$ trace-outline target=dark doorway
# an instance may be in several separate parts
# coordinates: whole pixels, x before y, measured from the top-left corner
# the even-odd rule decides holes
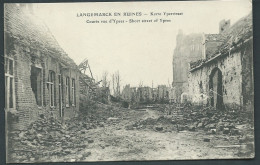
[[[209,79],[209,88],[211,97],[210,100],[210,105],[216,108],[217,109],[223,109],[223,99],[222,82],[222,73],[220,69],[218,68],[214,68],[211,73]]]
[[[38,106],[42,106],[42,72],[41,68],[36,68],[38,67],[31,66],[31,74],[30,78],[31,82],[31,87],[33,92],[35,96],[36,102]]]

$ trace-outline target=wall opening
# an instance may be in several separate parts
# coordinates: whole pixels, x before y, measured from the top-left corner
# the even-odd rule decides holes
[[[34,66],[31,66],[31,74],[30,78],[31,82],[31,87],[33,92],[35,96],[36,102],[38,106],[42,106],[42,71],[41,69]]]
[[[223,93],[222,88],[223,90],[222,77],[222,73],[220,69],[218,68],[214,68],[211,73],[209,79],[209,84],[210,98],[210,105],[216,108],[217,109],[222,109],[224,108],[223,103]]]

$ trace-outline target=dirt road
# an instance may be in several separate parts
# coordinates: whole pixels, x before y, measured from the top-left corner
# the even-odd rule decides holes
[[[231,136],[230,134],[212,134],[202,130],[198,129],[191,131],[184,131],[176,130],[176,123],[169,122],[164,116],[163,112],[158,110],[146,109],[133,110],[125,109],[111,108],[109,109],[98,109],[88,114],[86,119],[80,119],[88,122],[73,120],[64,128],[60,128],[58,124],[53,120],[49,121],[44,119],[40,120],[32,124],[32,128],[25,131],[19,131],[12,136],[13,142],[12,152],[10,150],[10,162],[57,162],[102,161],[116,161],[139,160],[165,160],[198,159],[223,159],[246,158],[250,158],[254,156],[252,145],[247,145],[247,143],[239,143],[240,135]],[[47,133],[41,130],[45,122],[44,128],[48,129]]]
[[[125,126],[138,120],[150,117],[155,118],[160,114],[156,111],[147,109],[139,111],[133,110],[128,110],[127,114],[119,118],[110,118],[103,128],[92,129],[86,132],[86,136],[94,140],[94,142],[90,144],[88,142],[88,147],[82,151],[82,154],[89,152],[92,154],[82,161],[98,161],[133,160],[162,160],[185,159],[218,159],[239,158],[238,151],[244,146],[236,145],[237,137],[232,137],[225,135],[207,135],[204,131],[194,132],[185,131],[179,132],[174,131],[166,132],[157,132],[153,130],[126,130]],[[204,139],[209,139],[209,141],[204,142]]]

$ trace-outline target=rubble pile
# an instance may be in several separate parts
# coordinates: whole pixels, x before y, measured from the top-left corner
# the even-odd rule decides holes
[[[17,131],[13,131],[9,133],[9,141],[10,149],[8,157],[11,162],[24,162],[51,161],[46,159],[53,158],[52,161],[61,159],[63,161],[67,159],[70,160],[71,156],[77,160],[82,160],[86,158],[90,153],[86,153],[82,155],[78,153],[87,147],[88,143],[93,143],[93,140],[86,136],[87,130],[92,128],[96,128],[101,125],[97,122],[91,122],[91,120],[84,121],[80,121],[76,119],[69,121],[64,124],[53,118],[48,119],[42,116],[38,120],[34,122],[25,130]]]
[[[8,143],[10,150],[7,152],[9,153],[8,158],[10,162],[32,162],[43,161],[41,162],[50,161],[60,161],[74,161],[72,160],[79,161],[85,159],[90,153],[83,151],[83,150],[88,148],[87,145],[94,142],[94,140],[88,137],[88,130],[93,129],[104,127],[108,124],[114,123],[118,123],[120,119],[123,119],[130,114],[127,110],[123,110],[116,107],[104,105],[97,105],[96,109],[91,109],[86,113],[82,113],[77,117],[66,120],[63,124],[57,119],[50,117],[48,118],[42,115],[34,122],[29,125],[26,130],[13,131],[8,133],[9,140]],[[78,153],[82,151],[83,155]]]
[[[205,108],[199,107],[194,106],[192,107],[185,107],[182,112],[183,114],[183,120],[185,124],[184,126],[184,130],[185,128],[189,130],[202,129],[211,133],[220,133],[227,134],[236,135],[240,133],[237,127],[236,126],[245,124],[249,124],[248,127],[253,127],[253,120],[252,122],[253,117],[253,113],[248,111],[238,110],[229,109],[225,110],[217,110],[211,107],[203,107]]]
[[[155,119],[148,118],[144,120],[141,120],[131,125],[126,126],[126,129],[138,129],[153,128],[157,126],[161,127],[161,125],[166,125],[163,127],[169,127],[169,123],[172,127],[173,131],[182,131],[186,130],[190,131],[203,130],[213,134],[218,133],[232,135],[237,135],[244,134],[244,130],[240,129],[240,125],[246,125],[247,129],[245,130],[251,130],[253,133],[253,121],[252,112],[245,111],[239,110],[240,111],[228,110],[221,111],[210,107],[190,106],[178,107],[165,107],[164,113],[159,118]],[[164,130],[164,128],[160,129],[154,129],[157,130]],[[161,109],[158,110],[161,111]]]

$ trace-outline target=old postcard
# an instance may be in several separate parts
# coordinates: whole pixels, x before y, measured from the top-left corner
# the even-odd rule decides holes
[[[5,110],[6,118],[6,154],[8,163],[65,162],[156,160],[224,159],[234,159],[255,158],[254,133],[254,104],[252,2],[248,0],[238,1],[204,1],[138,2],[44,3],[4,3]]]

